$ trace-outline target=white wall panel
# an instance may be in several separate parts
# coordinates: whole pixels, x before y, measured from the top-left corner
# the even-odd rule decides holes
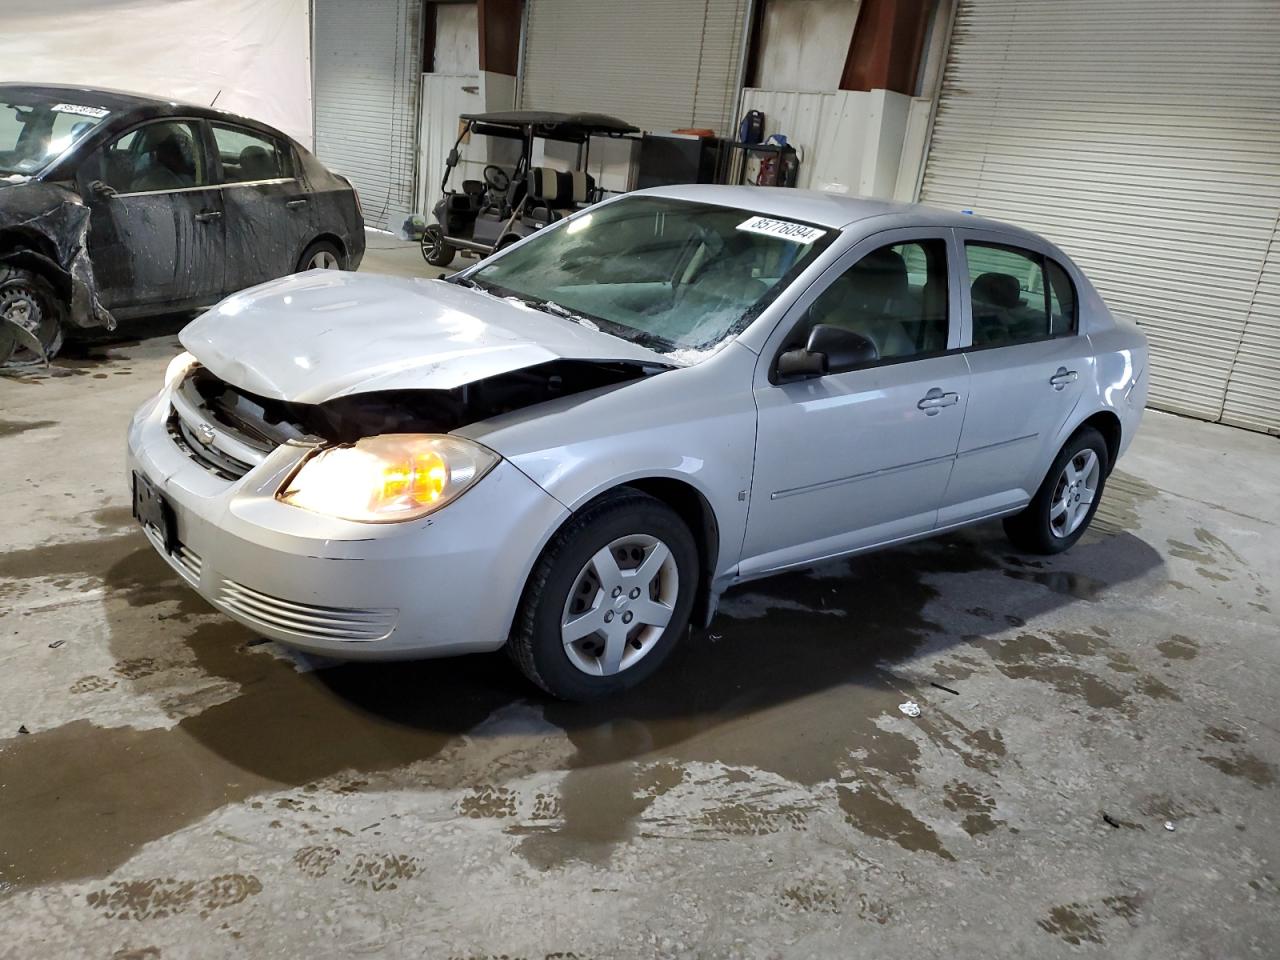
[[[0,77],[5,81],[51,82],[123,89],[181,101],[216,106],[272,124],[310,147],[312,141],[309,0],[3,0],[0,4]]]
[[[1266,351],[1274,325],[1275,225],[1280,206],[1280,4],[1273,0],[1079,0],[1070,4],[1020,0],[963,0],[958,10],[921,189],[922,201],[976,212],[1036,229],[1063,246],[1088,272],[1113,310],[1140,322],[1152,342],[1151,404],[1164,409],[1274,429],[1280,427],[1277,356]]]

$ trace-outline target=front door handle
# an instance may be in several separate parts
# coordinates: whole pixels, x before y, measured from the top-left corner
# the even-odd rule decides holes
[[[205,211],[196,214],[194,218],[197,223],[206,223],[218,220],[223,216],[222,211]]]
[[[928,416],[936,415],[945,407],[957,404],[960,400],[957,392],[945,392],[935,386],[929,390],[924,397],[919,400],[917,404],[918,409],[924,410]]]
[[[1064,367],[1059,367],[1056,373],[1050,377],[1049,382],[1057,392],[1064,390],[1067,384],[1078,380],[1078,372],[1073,370],[1068,370]]]
[[[305,206],[308,202],[308,198],[303,197],[301,198],[297,198],[287,201],[285,205],[287,208],[294,209]]]

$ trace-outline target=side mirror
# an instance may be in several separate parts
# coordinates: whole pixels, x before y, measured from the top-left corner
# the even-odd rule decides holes
[[[810,331],[806,349],[810,354],[822,354],[825,358],[826,373],[841,373],[879,360],[878,349],[872,341],[860,334],[842,327],[825,324],[817,324]]]
[[[777,365],[777,375],[783,379],[795,379],[821,376],[827,373],[827,359],[825,355],[820,353],[813,353],[803,347],[783,352],[778,358]]]
[[[113,187],[101,180],[94,180],[88,184],[88,190],[93,198],[105,200],[116,197],[118,193]]]

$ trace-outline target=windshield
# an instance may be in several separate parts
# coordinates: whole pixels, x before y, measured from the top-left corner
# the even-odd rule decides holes
[[[560,227],[549,230],[470,275],[468,279],[501,295],[514,295],[597,324],[604,331],[667,353],[708,350],[741,332],[755,315],[830,243],[836,231],[759,215],[754,211],[640,195],[597,207]]]
[[[0,175],[34,175],[41,171],[69,147],[84,137],[110,113],[107,109],[92,104],[64,102],[56,99],[30,98],[19,99],[11,94],[0,94]]]

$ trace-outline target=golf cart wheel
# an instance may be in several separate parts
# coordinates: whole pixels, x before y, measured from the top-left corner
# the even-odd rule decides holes
[[[435,267],[448,267],[456,255],[457,249],[445,240],[442,228],[438,225],[427,226],[421,241],[421,248],[424,259],[427,263]]]
[[[26,269],[0,266],[0,365],[30,365],[44,362],[56,355],[62,343],[61,306],[52,286],[40,276]]]

